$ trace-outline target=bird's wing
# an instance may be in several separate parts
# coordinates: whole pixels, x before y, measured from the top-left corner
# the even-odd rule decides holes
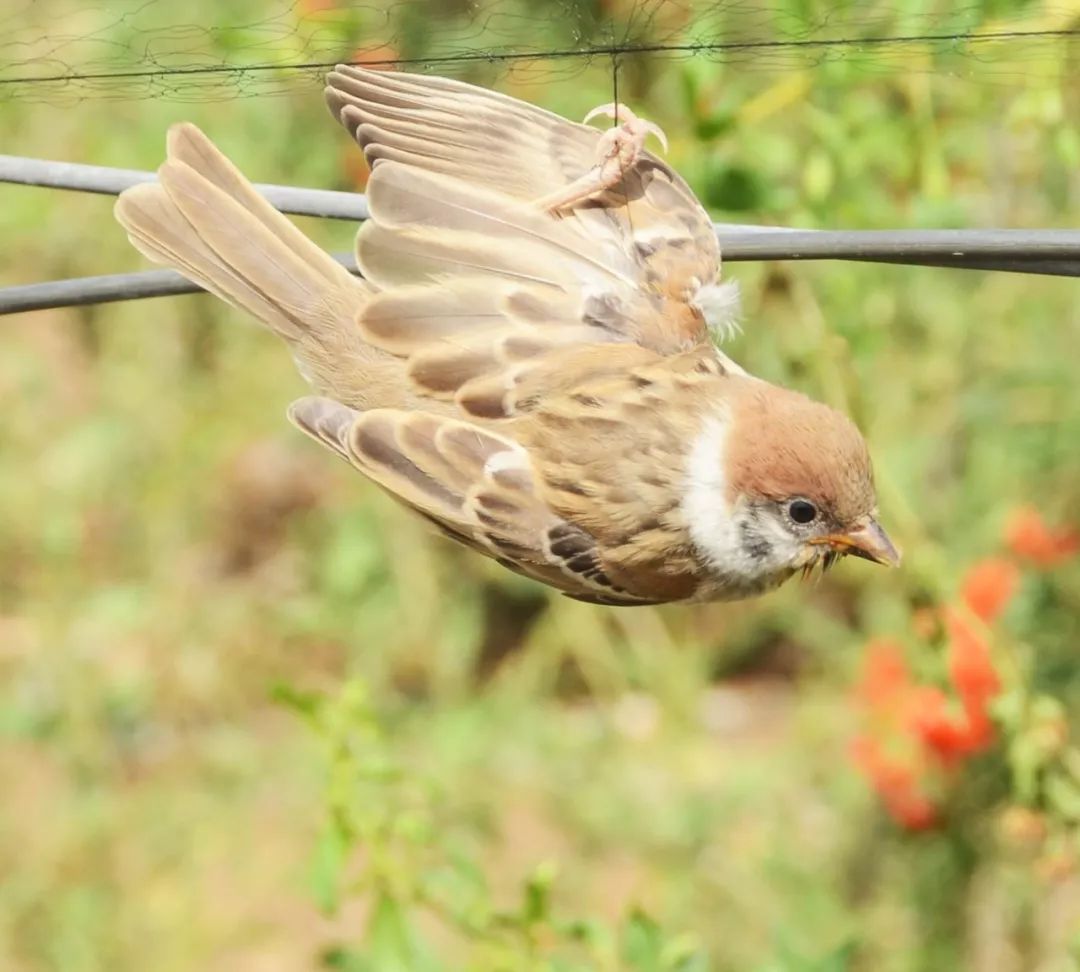
[[[721,257],[709,217],[681,178],[663,162],[645,151],[613,188],[555,218],[535,202],[577,179],[595,165],[600,132],[507,96],[449,79],[370,71],[342,65],[330,74],[327,98],[331,110],[358,141],[374,169],[370,189],[375,222],[393,226],[395,261],[416,245],[433,247],[432,228],[449,252],[464,243],[465,257],[506,274],[507,249],[519,250],[534,264],[561,253],[540,277],[547,283],[553,274],[564,287],[571,273],[579,301],[618,303],[607,324],[613,338],[634,341],[666,355],[708,339],[705,320],[696,304],[701,289],[715,287]],[[363,256],[372,264],[376,251],[392,246],[389,231],[362,236]],[[462,273],[468,261],[445,260],[445,272]],[[476,238],[501,224],[487,241]],[[462,202],[474,208],[467,214],[459,207]],[[447,186],[459,187],[452,199]]]
[[[599,351],[609,367],[647,362],[703,345],[700,315],[688,304],[642,286],[634,258],[609,240],[595,238],[580,224],[562,220],[506,194],[392,160],[377,165],[369,184],[370,219],[357,236],[357,258],[366,279],[378,290],[358,316],[360,336],[375,347],[407,359],[407,373],[418,395],[456,404],[470,416],[491,419],[510,417],[529,408],[529,397],[518,393],[525,385],[547,393],[576,374],[582,360],[594,369]]]
[[[328,399],[314,397],[299,400],[289,408],[291,421],[354,466],[389,493],[433,523],[445,534],[514,570],[578,598],[610,604],[644,603],[612,581],[605,571],[594,537],[556,515],[541,498],[530,455],[517,442],[477,425],[432,414],[385,409],[359,412]]]
[[[561,189],[593,167],[601,132],[509,96],[447,78],[372,71],[340,65],[329,75],[326,97],[331,111],[360,144],[371,163],[388,158],[430,171],[438,171],[530,201]],[[714,277],[719,258],[715,234],[707,215],[683,179],[656,156],[644,151],[621,185],[612,190],[613,199],[603,201],[603,208],[622,210],[623,231],[636,232],[627,223],[633,218],[637,232],[664,225],[673,238],[691,239],[700,257],[703,279]]]

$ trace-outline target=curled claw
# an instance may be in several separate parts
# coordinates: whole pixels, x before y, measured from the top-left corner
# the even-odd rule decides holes
[[[669,150],[666,134],[660,126],[654,123],[640,118],[627,106],[621,103],[608,103],[592,109],[583,119],[583,123],[587,124],[596,117],[605,116],[617,121],[621,130],[632,137],[637,143],[637,149],[639,153],[649,133],[654,135],[661,144],[665,153]]]
[[[597,161],[586,173],[566,186],[535,201],[536,205],[552,213],[588,200],[615,186],[640,158],[647,137],[651,134],[656,136],[666,152],[669,146],[665,134],[657,124],[638,118],[625,104],[610,103],[596,107],[585,116],[585,123],[600,115],[612,118],[619,124],[603,134],[597,144]]]

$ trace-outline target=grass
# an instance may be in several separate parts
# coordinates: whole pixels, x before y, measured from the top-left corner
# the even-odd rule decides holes
[[[972,563],[1004,551],[1003,529],[1016,508],[1032,503],[1050,524],[1080,521],[1080,394],[1073,352],[1080,344],[1075,284],[1071,280],[853,264],[730,265],[745,291],[745,330],[730,352],[749,369],[850,410],[873,444],[885,519],[907,553],[901,572],[844,563],[820,586],[791,586],[754,604],[608,610],[565,601],[446,544],[286,426],[282,412],[304,387],[275,341],[205,296],[5,318],[0,359],[0,899],[0,967],[13,970],[240,969],[702,969],[781,971],[1075,968],[1080,915],[1067,725],[1080,705],[1080,567],[1031,565],[990,642],[1005,687],[994,711],[998,743],[934,780],[938,826],[909,831],[891,818],[849,754],[853,736],[867,729],[856,686],[870,639],[896,637],[920,681],[947,686],[947,645],[933,612],[956,599]],[[625,59],[625,97],[672,136],[671,156],[719,218],[807,226],[1070,226],[1080,195],[1075,56],[1070,46],[1025,42],[990,50],[905,48],[833,58]],[[355,184],[357,153],[327,117],[314,86],[299,84],[277,97],[177,97],[0,102],[5,152],[149,169],[161,160],[166,125],[187,118],[203,126],[253,179],[345,188]],[[103,199],[0,186],[3,284],[139,267]],[[913,2],[868,8],[784,1],[772,11],[730,12],[728,30],[773,35],[792,18],[903,33],[953,21],[953,8]],[[611,96],[608,64],[467,68],[466,74],[575,117]],[[965,28],[1071,26],[1067,6],[1003,3],[966,6]],[[125,45],[168,4],[124,22],[80,1],[38,5],[73,34],[103,28]],[[184,22],[241,24],[260,5],[193,3]],[[423,17],[399,25],[402,54],[431,43]],[[302,222],[327,247],[345,248],[352,228]],[[342,46],[364,33],[306,5],[285,14],[339,25]],[[214,57],[245,51],[242,32],[215,34]],[[632,5],[602,5],[623,24]],[[557,34],[562,7],[541,19]]]

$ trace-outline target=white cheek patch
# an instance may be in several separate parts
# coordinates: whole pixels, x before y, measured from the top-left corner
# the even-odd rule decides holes
[[[694,296],[692,303],[704,316],[708,329],[715,340],[722,342],[735,336],[740,331],[739,320],[741,309],[740,287],[737,281],[731,281],[703,285]]]
[[[691,450],[687,467],[686,484],[682,504],[691,537],[695,545],[710,565],[724,571],[729,570],[733,559],[737,554],[739,538],[726,498],[727,484],[723,469],[727,427],[726,416],[718,414],[706,419]]]
[[[693,544],[711,570],[733,582],[751,587],[792,566],[800,554],[800,545],[777,516],[764,511],[750,509],[738,501],[731,503],[728,498],[728,485],[724,472],[724,454],[728,424],[726,415],[720,413],[706,419],[692,447],[688,461],[682,508]]]

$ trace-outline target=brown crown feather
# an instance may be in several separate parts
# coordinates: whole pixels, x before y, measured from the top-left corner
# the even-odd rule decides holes
[[[840,525],[846,525],[871,512],[876,504],[870,456],[863,437],[850,419],[836,410],[798,393],[753,378],[731,377],[732,385],[728,400],[736,433],[727,437],[726,469],[732,500],[739,495],[776,500],[804,496]]]

